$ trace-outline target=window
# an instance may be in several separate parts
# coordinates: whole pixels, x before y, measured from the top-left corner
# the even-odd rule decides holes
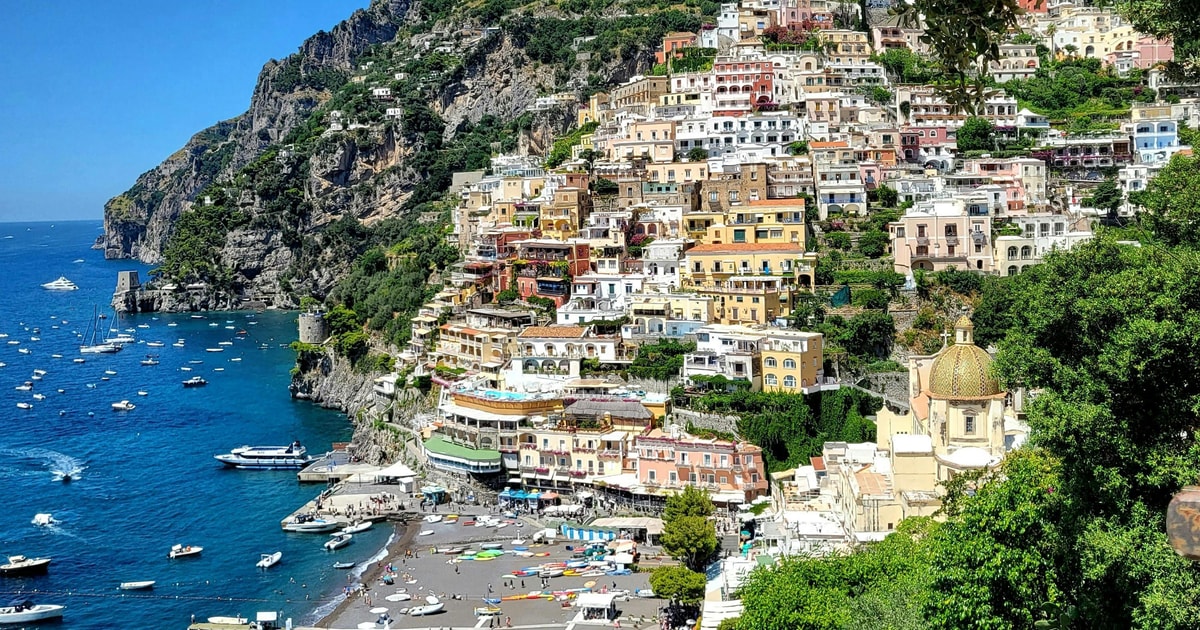
[[[688,454],[687,452],[684,452],[680,453],[680,463],[685,465],[689,464],[688,458]]]
[[[794,360],[789,358],[784,360],[783,365],[784,369],[796,369],[796,364]]]
[[[967,415],[964,419],[964,431],[965,435],[975,435],[976,431],[976,420],[975,416],[971,415]]]
[[[766,374],[766,383],[769,385],[774,386],[778,384],[778,380],[776,375],[772,374]]]
[[[671,484],[673,484],[677,483],[677,474],[675,471],[671,471],[670,473],[669,471],[669,480]]]
[[[784,377],[783,382],[784,387],[794,388],[796,384],[796,380],[794,376],[788,375]]]
[[[703,457],[704,466],[712,466],[712,455],[709,453],[705,453]]]
[[[648,471],[648,480],[652,482],[656,481],[656,471],[652,469]]]
[[[765,359],[764,364],[767,367],[772,368],[777,367],[777,361],[774,357],[769,357]]]

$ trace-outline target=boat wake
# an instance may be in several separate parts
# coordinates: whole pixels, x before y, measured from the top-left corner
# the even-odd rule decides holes
[[[82,460],[60,452],[42,448],[26,448],[24,449],[10,449],[0,450],[0,456],[10,461],[25,463],[38,464],[43,469],[51,473],[54,481],[58,482],[79,480],[87,464]],[[28,474],[28,471],[11,471],[11,474]],[[5,470],[0,467],[0,476],[5,476]]]

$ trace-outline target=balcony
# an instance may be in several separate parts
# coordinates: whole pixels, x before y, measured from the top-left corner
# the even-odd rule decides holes
[[[944,239],[945,243],[949,246],[956,246],[960,243],[957,235],[947,235]]]
[[[598,453],[598,458],[603,459],[619,460],[623,457],[619,450],[603,450]]]
[[[537,446],[536,443],[526,442],[520,443],[520,448],[524,450],[537,450]]]

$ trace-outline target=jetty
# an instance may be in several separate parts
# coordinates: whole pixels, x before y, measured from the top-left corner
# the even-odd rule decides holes
[[[314,460],[297,473],[298,480],[303,483],[333,483],[343,481],[360,474],[367,475],[379,471],[381,467],[360,462],[354,462],[347,451],[335,449]]]

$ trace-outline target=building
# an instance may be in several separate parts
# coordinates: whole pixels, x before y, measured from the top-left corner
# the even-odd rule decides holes
[[[994,269],[993,254],[990,242],[992,211],[988,203],[980,199],[954,196],[944,193],[929,201],[916,203],[896,222],[889,224],[896,272],[906,274],[917,269],[932,271],[954,268],[991,273]]]
[[[671,432],[654,429],[635,438],[637,481],[649,491],[664,491],[673,494],[689,486],[707,490],[714,503],[726,505],[748,503],[768,492],[767,473],[760,448],[748,443],[696,438],[675,430]]]
[[[823,367],[823,337],[820,333],[804,332],[785,329],[769,329],[760,345],[763,374],[762,389],[767,392],[806,393],[817,391],[825,379]]]

